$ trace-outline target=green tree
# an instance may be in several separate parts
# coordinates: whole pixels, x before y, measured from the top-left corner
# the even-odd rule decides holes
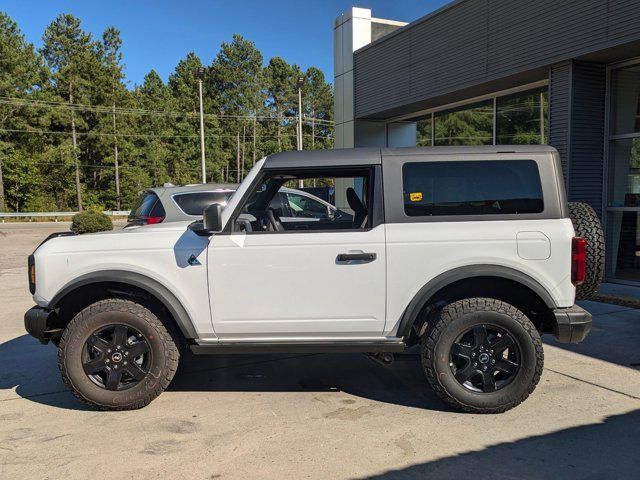
[[[34,111],[8,98],[25,98],[36,89],[42,88],[47,82],[48,74],[44,64],[32,45],[26,41],[16,23],[4,13],[0,11],[0,98],[0,116],[0,181],[0,211],[4,211],[6,199],[5,186],[7,179],[2,168],[12,168],[6,164],[10,157],[14,158],[16,148],[28,146],[34,147],[34,142],[25,137],[25,134],[17,131],[28,129],[34,122]],[[10,198],[11,203],[18,202],[18,198]],[[16,193],[16,189],[12,185],[9,190]]]
[[[100,70],[100,62],[96,44],[91,35],[82,30],[80,20],[72,15],[68,14],[60,14],[46,29],[43,36],[43,45],[41,52],[53,72],[53,90],[60,97],[65,98],[72,107],[77,103],[90,103],[92,87],[100,83],[96,80]],[[82,211],[82,196],[80,162],[80,150],[78,146],[77,131],[78,126],[88,127],[84,121],[77,121],[75,111],[71,107],[69,119],[72,138],[72,143],[75,159],[75,181],[78,209]]]
[[[263,56],[253,43],[239,35],[234,35],[231,43],[223,42],[221,48],[209,70],[210,82],[210,87],[219,98],[219,112],[226,116],[222,126],[223,136],[221,156],[223,164],[230,165],[235,152],[236,162],[233,178],[237,181],[241,180],[247,164],[245,155],[247,151],[246,139],[248,130],[252,135],[254,128],[254,123],[245,119],[236,118],[240,116],[256,116],[261,114],[264,108],[265,100],[265,94],[263,86]],[[258,152],[254,151],[253,156]]]

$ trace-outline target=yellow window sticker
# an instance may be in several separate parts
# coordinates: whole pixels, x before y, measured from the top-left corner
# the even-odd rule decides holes
[[[422,201],[423,197],[423,193],[421,192],[411,192],[409,195],[409,197],[410,201],[415,202],[417,202]]]

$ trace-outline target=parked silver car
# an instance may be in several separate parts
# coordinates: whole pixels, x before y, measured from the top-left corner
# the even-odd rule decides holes
[[[238,184],[197,184],[182,186],[167,186],[152,188],[142,191],[128,218],[127,227],[151,224],[200,219],[206,206],[217,203],[224,207],[237,188]],[[302,228],[310,228],[310,223],[324,221],[351,223],[354,219],[352,215],[339,209],[330,203],[316,196],[302,190],[283,188],[280,192],[271,202],[269,206],[282,223],[296,223]]]

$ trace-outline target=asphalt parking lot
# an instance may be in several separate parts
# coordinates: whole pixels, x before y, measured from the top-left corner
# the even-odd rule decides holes
[[[401,354],[391,367],[382,367],[362,355],[242,355],[185,357],[170,388],[145,409],[131,412],[94,412],[79,404],[63,385],[56,366],[56,347],[42,345],[24,333],[22,315],[33,304],[26,286],[26,257],[47,234],[67,228],[68,224],[35,223],[31,224],[0,223],[0,479],[53,478],[219,478],[408,479],[419,478],[530,479],[637,478],[640,465],[640,310],[593,302],[583,303],[594,315],[594,329],[582,345],[566,347],[547,339],[544,374],[536,391],[524,404],[502,415],[485,416],[456,413],[441,404],[425,383],[416,352]]]

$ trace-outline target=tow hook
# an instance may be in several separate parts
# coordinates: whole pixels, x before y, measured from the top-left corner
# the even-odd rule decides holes
[[[385,353],[367,353],[366,356],[375,362],[380,364],[384,366],[389,366],[393,363],[395,358],[393,353],[383,352]]]

